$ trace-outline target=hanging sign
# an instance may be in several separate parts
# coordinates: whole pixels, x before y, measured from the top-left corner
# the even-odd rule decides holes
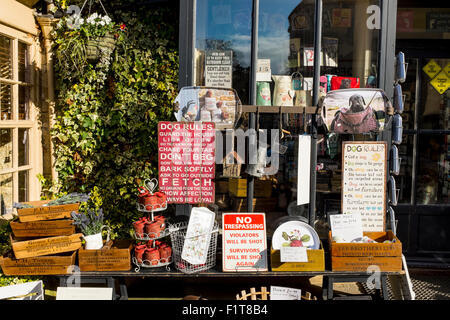
[[[307,135],[298,135],[298,154],[297,187],[297,205],[303,205],[309,203],[310,191],[310,171],[311,140],[311,136]]]
[[[437,64],[435,60],[431,60],[423,67],[423,71],[432,79],[440,72],[442,68]]]
[[[206,51],[205,58],[205,86],[212,87],[228,88],[232,88],[232,50],[226,51]]]
[[[215,192],[213,180],[215,176],[215,126],[213,122],[159,122],[158,127],[159,183],[160,190],[166,194],[168,203],[186,204],[205,203],[214,203],[214,198]]]
[[[222,245],[223,251],[223,271],[233,272],[246,271],[268,271],[267,260],[267,247],[266,232],[265,213],[223,213],[222,219],[223,225]]]
[[[257,63],[256,82],[271,82],[272,80],[271,67],[271,60],[269,59],[259,59],[258,58]]]
[[[386,206],[387,147],[386,142],[343,142],[342,165],[342,213],[346,214],[359,213],[361,214],[362,227],[364,232],[373,232],[384,231]]]
[[[430,81],[430,84],[441,94],[445,93],[450,86],[450,79],[444,70],[442,70],[434,79]]]
[[[450,63],[449,63],[445,66],[444,70],[449,78],[450,76]]]

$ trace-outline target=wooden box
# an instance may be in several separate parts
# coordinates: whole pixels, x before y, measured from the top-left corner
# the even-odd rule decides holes
[[[73,220],[50,220],[46,221],[20,222],[12,222],[10,223],[13,233],[16,238],[46,237],[71,235],[75,233],[75,227],[73,224]]]
[[[131,252],[133,245],[131,241],[123,240],[118,241],[114,241],[111,247],[107,246],[99,250],[86,250],[82,248],[78,252],[79,266],[81,271],[129,271],[131,268]]]
[[[220,194],[224,194],[228,193],[229,189],[228,186],[229,182],[227,181],[216,181],[216,193]]]
[[[10,235],[12,248],[16,259],[21,259],[54,254],[72,251],[79,249],[81,246],[81,240],[82,234],[78,233],[68,236],[61,236],[45,238],[30,240],[26,240],[19,238],[15,238],[11,235]]]
[[[277,206],[278,200],[277,198],[254,198],[253,201],[253,206],[254,212],[270,212],[275,210]],[[235,212],[247,212],[247,198],[233,198],[232,201],[232,207]]]
[[[69,266],[75,265],[76,255],[76,251],[65,253],[56,255],[41,257],[37,257],[22,259],[16,259],[9,257],[0,257],[0,264],[3,273],[7,276],[32,275],[50,275],[69,274],[68,270]]]
[[[29,222],[36,221],[49,220],[69,218],[72,211],[78,212],[79,203],[71,204],[60,205],[50,206],[41,206],[51,201],[47,200],[45,201],[36,201],[24,202],[28,204],[35,206],[34,208],[29,208],[17,209],[17,213],[19,217],[20,222]]]
[[[271,197],[272,193],[272,181],[270,180],[255,180],[254,189],[254,196],[260,198],[267,198]]]
[[[228,187],[230,195],[232,195],[238,197],[246,197],[247,195],[247,179],[230,178],[228,182]]]
[[[267,198],[271,197],[272,193],[272,180],[260,180],[254,179],[254,197],[261,198]],[[243,197],[243,198],[247,197],[247,179],[239,179],[231,178],[228,185],[230,194],[236,197]]]
[[[308,262],[281,262],[280,250],[271,249],[271,270],[274,271],[325,271],[325,256],[323,247],[321,245],[320,249],[311,249],[307,250]]]
[[[331,232],[329,234],[331,262],[332,271],[346,271],[365,272],[369,266],[374,265],[378,266],[382,272],[395,271],[402,271],[402,245],[400,241],[390,230],[386,232],[364,232],[363,234],[378,242],[376,243],[339,243],[333,242]],[[395,243],[379,243],[388,240],[395,240]]]

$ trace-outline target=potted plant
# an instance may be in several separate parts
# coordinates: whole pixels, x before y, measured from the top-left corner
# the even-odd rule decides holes
[[[107,241],[108,243],[110,236],[110,230],[108,226],[103,225],[104,216],[102,209],[94,210],[88,209],[87,214],[81,213],[76,213],[74,210],[71,214],[72,219],[74,220],[74,224],[78,226],[83,234],[83,237],[85,241],[85,250],[97,250],[102,248],[103,246],[102,231],[104,227],[108,228]]]
[[[114,51],[115,45],[115,38],[113,33],[117,27],[108,16],[102,16],[94,13],[87,18],[85,23],[81,25],[88,37],[86,44],[86,56],[87,60],[91,61],[95,61],[99,59],[103,53],[110,55]]]

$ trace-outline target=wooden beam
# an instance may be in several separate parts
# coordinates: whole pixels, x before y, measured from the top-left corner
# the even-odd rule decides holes
[[[314,113],[320,114],[322,110],[320,106],[319,108],[311,106],[306,107],[290,106],[266,106],[246,105],[242,105],[240,108],[241,112],[248,113],[254,112],[265,113],[280,113],[281,108],[281,113],[296,114],[303,114],[305,110],[305,114],[316,114]]]

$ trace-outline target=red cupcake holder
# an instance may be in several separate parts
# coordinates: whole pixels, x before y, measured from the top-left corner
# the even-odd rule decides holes
[[[172,262],[172,248],[165,243],[160,243],[159,247],[149,247],[147,244],[142,246],[146,248],[140,248],[139,250],[135,250],[134,254],[132,258],[132,262],[136,265],[135,272],[139,272],[141,268],[156,268],[165,267],[168,272],[171,270],[169,266]],[[159,241],[154,241],[151,246],[155,245]],[[137,255],[140,254],[141,258]],[[142,250],[144,252],[142,255]]]

